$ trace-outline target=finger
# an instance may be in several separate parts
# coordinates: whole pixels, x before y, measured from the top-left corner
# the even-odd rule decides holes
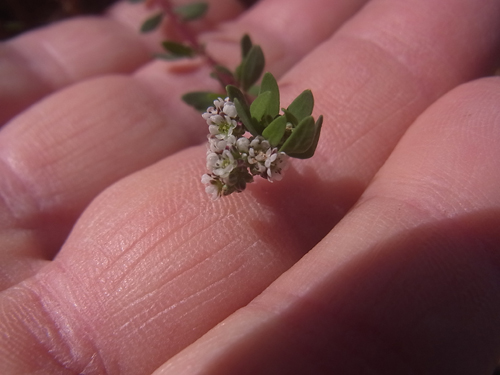
[[[219,30],[211,33],[205,33],[201,39],[206,42],[208,52],[223,64],[235,68],[239,59],[239,42],[241,35],[251,32],[252,39],[264,49],[266,60],[272,62],[271,66],[266,68],[279,76],[289,70],[293,65],[317,46],[332,35],[343,23],[353,15],[365,4],[368,0],[341,1],[315,0],[308,2],[300,0],[290,0],[285,3],[283,0],[261,0],[250,11],[245,13],[236,20],[222,24]]]
[[[137,174],[126,183],[122,182],[95,204],[87,219],[82,219],[58,260],[33,280],[24,284],[26,290],[33,291],[31,300],[22,305],[28,315],[39,315],[32,299],[44,300],[45,306],[70,306],[59,317],[49,314],[49,320],[57,321],[64,316],[82,316],[67,324],[97,327],[81,341],[63,337],[61,341],[87,348],[65,363],[76,368],[93,356],[110,365],[121,359],[134,369],[144,363],[147,351],[149,367],[175,353],[237,308],[245,304],[323,236],[345,212],[382,163],[404,130],[422,108],[457,82],[483,73],[491,62],[497,41],[491,29],[496,23],[497,5],[494,1],[479,9],[472,1],[463,3],[451,13],[417,1],[409,12],[420,17],[432,15],[427,26],[421,28],[422,18],[405,23],[397,36],[417,34],[420,47],[432,41],[445,60],[449,53],[463,58],[465,66],[436,65],[436,58],[426,60],[438,79],[447,74],[438,86],[413,76],[390,55],[368,43],[334,37],[285,78],[289,82],[283,97],[300,92],[306,79],[319,90],[317,103],[328,122],[324,134],[329,147],[322,141],[316,159],[294,165],[287,178],[287,185],[255,185],[245,194],[229,198],[214,209],[201,194],[195,172],[203,168],[204,148],[190,150],[175,155],[151,169]],[[17,348],[6,349],[5,356],[36,345],[38,353],[62,353],[64,349],[56,343],[33,342],[29,327],[18,329],[24,319],[16,320],[19,314],[9,314],[6,330],[16,337]],[[446,34],[447,38],[435,40],[428,28],[442,23],[443,19],[455,29],[463,31],[463,35]],[[134,338],[134,349],[127,345],[105,349],[95,355],[95,348],[109,343],[111,336],[116,340]],[[374,15],[377,25],[393,26],[392,22],[406,14],[401,10],[400,17],[383,13]],[[251,263],[247,266],[231,263],[243,251]],[[347,112],[352,113],[352,132],[342,127],[349,118]],[[330,71],[320,64],[328,59],[336,69]],[[8,290],[9,301],[14,301],[19,290]],[[18,356],[13,356],[9,363],[24,367]],[[397,57],[407,54],[407,46],[393,52]],[[83,285],[92,285],[89,294],[78,292]],[[41,285],[51,285],[48,289],[58,291],[49,296]],[[471,43],[484,33],[486,37],[481,44]],[[134,230],[124,222],[131,218],[135,219]],[[13,311],[14,303],[9,302],[4,311]],[[376,3],[363,12],[377,11]],[[171,253],[174,261],[161,264]],[[360,65],[358,58],[368,60],[370,64]],[[143,337],[137,327],[141,327],[149,333]],[[103,309],[111,314],[111,320],[103,316]],[[151,341],[165,344],[151,348]],[[466,58],[470,53],[476,54],[478,59]],[[88,261],[103,253],[92,265]],[[31,361],[27,366],[44,366]],[[194,255],[189,252],[192,247],[199,252]],[[98,215],[95,222],[91,217],[92,212]],[[177,326],[179,320],[187,326]],[[187,284],[195,289],[184,289]],[[240,208],[251,207],[247,212]],[[208,247],[203,241],[209,238]]]
[[[498,167],[500,132],[500,114],[497,103],[500,98],[500,79],[489,79],[460,87],[431,107],[410,129],[354,209],[319,245],[249,305],[236,313],[193,345],[172,359],[155,374],[329,374],[333,373],[350,374],[368,373],[379,374],[492,374],[500,354],[500,285],[499,280],[500,256],[500,200],[498,193],[500,178]]]
[[[240,38],[251,31],[253,42],[261,46],[265,53],[266,59],[266,70],[272,72],[278,77],[282,75],[303,57],[333,33],[367,1],[365,0],[331,2],[326,0],[317,0],[307,3],[300,0],[288,1],[284,7],[282,0],[266,0],[260,2],[236,20],[220,24],[217,31],[200,34],[200,41],[206,46],[207,54],[219,63],[232,69],[236,68],[241,59]],[[155,91],[161,92],[171,78],[165,71],[165,63],[152,63],[137,72],[137,76],[147,84]],[[201,65],[199,60],[189,64],[185,62],[170,65],[170,71],[185,73],[199,69]],[[202,90],[213,87],[213,80],[206,75],[206,80],[198,80],[194,86]],[[291,32],[289,25],[298,21],[307,32],[297,31]],[[302,16],[297,20],[298,14]]]
[[[0,70],[0,124],[4,123],[22,110],[49,93],[83,79],[108,73],[130,73],[151,59],[152,50],[156,47],[160,39],[159,32],[152,37],[142,37],[139,32],[140,23],[152,12],[141,6],[123,3],[112,9],[107,17],[81,17],[62,22],[23,35],[0,45],[0,57],[3,61]],[[223,8],[225,12],[210,11],[207,15],[207,21],[199,25],[200,29],[213,27],[213,24],[237,15],[241,11],[241,7],[236,0],[211,0],[212,9]]]
[[[284,96],[293,89],[292,82],[309,80],[314,83],[313,91],[318,99],[316,104],[330,115],[325,116],[327,124],[337,124],[324,129],[317,156],[308,163],[321,178],[319,183],[301,162],[294,165],[304,180],[301,188],[297,187],[296,195],[290,194],[290,186],[300,186],[298,179],[287,180],[288,189],[272,188],[276,195],[258,194],[258,201],[264,199],[265,203],[277,205],[276,199],[292,202],[298,216],[309,217],[308,212],[316,212],[318,216],[329,212],[330,225],[334,224],[335,209],[339,218],[357,197],[358,193],[383,161],[407,126],[421,109],[456,83],[488,71],[488,62],[495,61],[483,44],[477,52],[482,58],[475,60],[466,58],[466,51],[482,32],[475,28],[463,29],[467,26],[454,24],[450,28],[465,31],[460,37],[436,39],[433,34],[444,19],[453,23],[462,17],[455,17],[458,13],[469,14],[476,8],[472,2],[463,4],[448,14],[452,19],[443,16],[449,9],[429,9],[427,4],[419,9],[419,4],[400,10],[400,15],[389,14],[385,18],[376,2],[367,7],[361,15],[377,11],[376,25],[379,30],[384,26],[394,30],[394,20],[408,19],[400,30],[388,34],[378,33],[386,38],[393,34],[408,42],[405,46],[411,45],[410,40],[418,35],[417,46],[434,45],[440,56],[423,53],[418,67],[402,65],[394,60],[410,60],[410,56],[418,53],[399,44],[400,50],[387,52],[373,45],[383,44],[376,39],[370,43],[366,38],[358,40],[350,22],[340,33],[340,38],[335,37],[310,57],[306,59],[282,81],[290,83],[289,91],[284,89]],[[474,14],[483,21],[476,23],[484,26],[485,35],[491,35],[492,22],[484,19],[489,14],[498,13],[498,9],[485,9],[486,13]],[[467,66],[450,65],[446,63],[453,56],[460,56]],[[328,60],[319,54],[326,50],[325,56],[343,56]],[[301,211],[296,202],[301,202],[310,209]],[[428,75],[428,71],[435,73],[436,84]],[[493,38],[491,47],[499,42]],[[283,216],[290,215],[290,211],[284,211]],[[302,231],[306,232],[310,227],[303,227]],[[411,19],[410,13],[419,17]],[[326,186],[322,192],[318,186]],[[360,64],[369,60],[370,64]],[[428,70],[422,68],[427,63]],[[391,44],[386,39],[384,44]],[[435,14],[436,18],[428,17]]]
[[[1,190],[6,203],[3,208],[9,220],[4,241],[10,242],[0,254],[3,271],[3,288],[34,273],[42,263],[38,259],[51,259],[58,250],[79,213],[101,190],[123,177],[183,148],[199,142],[206,137],[206,128],[199,116],[178,99],[190,88],[200,86],[216,90],[215,82],[208,77],[208,68],[186,62],[166,65],[162,62],[155,62],[141,70],[132,78],[106,77],[82,83],[57,93],[17,118],[0,134],[0,158],[4,164]],[[276,6],[272,0],[267,8],[266,2],[248,12],[241,26],[234,24],[225,31],[229,35],[238,28],[255,27],[256,19],[269,21]],[[335,14],[348,15],[353,9],[353,2],[335,2],[325,10]],[[308,43],[319,43],[325,36],[325,30],[332,30],[342,22],[338,15],[333,24],[323,16],[324,28]],[[314,34],[310,33],[301,38],[295,38],[299,50],[292,53],[296,61],[305,50],[306,39]],[[268,59],[268,68],[278,71],[284,67],[280,56]],[[303,23],[312,23],[318,14],[315,10],[307,17],[302,17]],[[307,14],[305,4],[301,2],[294,5],[293,10]],[[288,23],[294,20],[295,12],[288,12]],[[281,37],[286,41],[287,28],[282,28]],[[221,38],[220,34],[212,38],[216,45]],[[239,51],[239,45],[232,44],[233,52]],[[19,270],[24,263],[25,273]],[[278,33],[278,29],[268,31]],[[273,50],[268,42],[267,48]]]
[[[74,222],[84,208],[98,192],[122,177],[157,161],[169,153],[173,153],[199,140],[201,136],[196,123],[199,117],[196,113],[186,115],[177,111],[175,107],[182,105],[178,96],[168,101],[162,101],[135,79],[116,76],[86,82],[58,93],[11,122],[0,134],[0,170],[2,177],[0,181],[2,225],[2,250],[0,254],[3,273],[3,288],[27,276],[18,269],[24,263],[28,275],[33,273],[32,261],[39,265],[38,259],[51,259],[64,241]],[[180,132],[175,130],[180,123],[184,129]],[[179,84],[178,80],[170,82],[173,86]],[[187,135],[191,128],[191,138]]]
[[[184,151],[122,181],[99,196],[84,213],[58,257],[36,275],[19,286],[4,291],[0,298],[5,319],[0,319],[1,328],[15,336],[16,348],[0,343],[0,357],[9,365],[5,369],[27,372],[39,369],[50,373],[65,368],[81,372],[97,346],[105,351],[95,357],[97,371],[117,372],[115,363],[120,363],[120,372],[136,374],[154,370],[164,360],[191,342],[219,320],[247,302],[301,256],[303,249],[311,247],[324,230],[321,220],[313,220],[307,236],[289,236],[287,240],[276,241],[276,231],[300,233],[301,223],[294,219],[277,222],[276,209],[241,211],[240,205],[247,206],[254,201],[249,194],[244,202],[231,200],[221,206],[214,206],[206,199],[203,190],[193,191],[200,183],[196,172],[203,168],[205,149],[195,148]],[[65,306],[58,309],[61,315],[70,318],[66,326],[76,337],[47,341],[41,334],[35,339],[28,333],[35,328],[29,324],[21,327],[20,322],[30,320],[27,315],[36,314],[37,323],[52,332],[60,324],[53,308],[61,303]],[[72,347],[79,347],[73,358],[65,358],[67,339]],[[133,337],[134,347],[120,344],[126,336]],[[25,352],[35,353],[32,360],[22,359],[21,345]],[[117,346],[105,344],[113,330]],[[184,197],[177,194],[183,190],[190,190],[190,194]],[[175,216],[182,217],[182,222],[170,221]],[[38,311],[41,297],[44,313]],[[101,318],[109,323],[107,327],[101,326]],[[24,311],[12,312],[21,304]],[[216,224],[216,232],[206,220]],[[151,342],[159,342],[154,348],[150,347]],[[165,176],[172,176],[172,181],[166,181]],[[246,287],[239,284],[244,278]],[[78,309],[85,306],[85,312]]]

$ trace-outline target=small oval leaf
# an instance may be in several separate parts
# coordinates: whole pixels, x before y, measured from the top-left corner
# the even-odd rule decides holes
[[[306,117],[311,115],[313,110],[314,104],[314,99],[311,90],[305,90],[293,101],[287,109],[291,113],[297,118],[299,122]]]
[[[202,113],[206,111],[208,107],[213,106],[214,100],[218,99],[221,95],[216,93],[210,92],[198,91],[200,92],[191,92],[187,93],[182,96],[182,100],[189,105],[193,107],[197,110]]]
[[[262,93],[252,102],[250,106],[250,110],[251,116],[260,122],[265,115],[269,112],[269,106],[271,98],[271,92],[267,91]]]
[[[321,131],[323,121],[323,117],[321,114],[315,124],[315,133],[314,137],[313,142],[307,151],[300,153],[297,154],[293,153],[287,154],[291,157],[302,159],[306,159],[310,158],[314,155],[319,139]]]
[[[279,151],[289,154],[299,154],[305,152],[310,148],[314,141],[315,135],[315,122],[313,116],[309,116],[300,121],[298,125],[292,132]]]
[[[244,106],[247,111],[249,111],[248,105],[245,96],[238,87],[237,87],[233,85],[227,85],[226,88],[227,95],[233,103],[236,99],[238,99],[240,103]]]
[[[265,63],[265,58],[262,50],[260,46],[253,45],[252,47],[243,61],[241,65],[241,71],[239,72],[241,81],[241,86],[244,91],[246,91],[254,84],[255,84],[260,77],[264,69]]]
[[[283,108],[282,110],[284,113],[288,121],[289,122],[295,127],[297,126],[299,122],[297,118],[289,111],[288,110]]]
[[[253,45],[253,44],[249,35],[248,34],[244,34],[240,42],[242,59],[243,61],[248,54]]]
[[[209,75],[213,78],[214,78],[219,81],[219,82],[224,88],[228,83],[229,82],[234,82],[235,79],[232,72],[227,68],[221,65],[215,65],[213,72]]]
[[[272,147],[275,147],[279,145],[285,133],[286,129],[287,120],[285,116],[279,116],[270,123],[264,130],[262,134],[264,138],[268,140]]]
[[[170,53],[156,53],[152,55],[154,58],[164,60],[170,61],[177,60],[185,57],[181,56],[174,55]]]
[[[171,41],[165,41],[161,43],[163,44],[162,45],[165,50],[169,52],[177,58],[189,57],[193,57],[195,53],[193,49],[190,47],[186,45],[179,43]]]
[[[247,106],[242,105],[238,98],[234,97],[234,103],[239,117],[246,129],[248,131],[254,136],[260,135],[261,133],[262,132],[258,132],[257,128],[255,126],[256,124],[252,120],[250,113]]]
[[[200,18],[204,16],[209,8],[208,3],[202,2],[194,3],[183,5],[178,6],[174,8],[174,12],[180,17],[182,21],[192,21]]]
[[[160,24],[162,21],[163,17],[163,13],[160,12],[152,16],[145,21],[144,22],[141,27],[140,30],[142,33],[146,33],[154,31]]]
[[[276,80],[272,74],[267,71],[263,76],[261,84],[260,93],[266,92],[270,92],[271,94],[269,101],[269,105],[266,114],[270,115],[273,119],[275,117],[279,114],[280,106],[280,94],[278,85]]]
[[[257,97],[259,94],[260,90],[260,86],[258,85],[253,85],[247,90],[247,94],[253,97]]]

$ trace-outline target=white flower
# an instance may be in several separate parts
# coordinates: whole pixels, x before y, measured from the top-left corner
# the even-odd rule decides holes
[[[245,190],[247,184],[253,182],[255,176],[259,175],[271,182],[282,179],[283,173],[287,166],[288,155],[278,151],[278,147],[272,147],[269,141],[262,136],[245,137],[246,129],[238,117],[235,105],[227,98],[219,98],[214,101],[214,106],[208,107],[207,112],[202,115],[208,125],[208,143],[206,159],[206,165],[208,172],[202,176],[201,181],[205,185],[205,190],[212,200],[216,200],[223,196]]]
[[[232,135],[234,129],[238,126],[236,109],[233,103],[227,98],[225,99],[219,98],[214,101],[214,106],[208,108],[206,112],[202,116],[206,121],[209,126],[209,132],[211,136],[220,139],[224,139]]]
[[[254,175],[259,175],[267,179],[271,182],[281,180],[283,176],[283,173],[287,166],[288,157],[285,153],[279,152],[277,147],[272,148],[267,140],[260,136],[256,136],[250,143],[248,153],[247,161],[250,166],[250,172]]]
[[[201,182],[206,185],[207,185],[205,188],[205,192],[210,196],[213,201],[217,200],[222,194],[222,182],[218,181],[211,176],[207,174],[204,174],[201,179]]]
[[[205,119],[207,119],[214,114],[216,114],[217,113],[215,108],[211,106],[212,107],[208,107],[206,112],[202,114],[202,117]]]
[[[249,145],[247,161],[250,165],[250,170],[253,175],[265,175],[267,167],[265,166],[265,162],[270,155],[272,150],[270,144],[265,138],[261,136],[257,136],[251,141]]]
[[[255,148],[253,149],[265,152],[270,148],[270,144],[269,143],[264,137],[260,136],[256,136],[250,143],[250,147]]]
[[[237,161],[230,150],[224,150],[221,155],[213,152],[207,152],[207,167],[208,171],[214,175],[223,179],[227,179],[232,170],[237,166]]]
[[[209,125],[209,130],[210,136],[217,136],[215,135],[219,134],[219,126],[217,125]]]
[[[218,125],[219,125],[224,121],[225,117],[218,114],[215,114],[210,117],[210,121],[211,120],[213,124]]]
[[[234,103],[230,102],[228,97],[227,99],[226,97],[227,102],[224,104],[223,108],[223,112],[230,117],[234,119],[235,118],[237,117],[237,111],[235,106]]]
[[[248,153],[249,149],[250,142],[248,138],[242,137],[236,141],[236,149],[242,153]]]
[[[213,170],[216,166],[219,161],[219,155],[216,153],[212,152],[208,152],[207,155],[206,162],[206,166],[208,171],[212,172]]]
[[[236,137],[232,135],[230,135],[224,139],[214,138],[209,136],[209,152],[217,153],[221,154],[224,150],[229,149],[237,143]]]
[[[207,174],[203,174],[201,180],[201,181],[203,184],[207,184],[211,182],[212,178],[211,176]]]
[[[221,192],[218,187],[217,185],[211,184],[205,187],[206,194],[207,193],[211,198],[211,199],[215,201],[216,200],[221,196]]]
[[[218,99],[214,100],[214,102],[213,102],[215,107],[220,110],[221,108],[222,110],[225,100],[220,97]]]
[[[211,136],[220,139],[224,139],[232,135],[233,131],[238,124],[235,120],[227,120],[228,116],[224,116],[227,118],[222,118],[221,116],[217,115],[216,119],[217,123],[213,122],[209,127],[209,131]],[[219,118],[223,119],[219,121]]]
[[[276,181],[280,181],[283,177],[284,172],[288,167],[288,163],[289,156],[282,152],[278,152],[278,148],[274,148],[270,154],[268,155],[264,164],[267,169],[267,179],[271,182]]]

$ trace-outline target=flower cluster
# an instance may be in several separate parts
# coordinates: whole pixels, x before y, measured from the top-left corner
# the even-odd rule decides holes
[[[205,191],[215,200],[222,196],[242,191],[246,188],[246,184],[252,182],[254,176],[260,176],[270,181],[280,180],[286,167],[288,156],[274,147],[261,135],[246,137],[246,129],[240,120],[234,103],[228,98],[224,99],[219,98],[214,101],[214,106],[208,108],[202,116],[206,121],[209,127],[208,144],[206,163],[208,173],[203,175],[201,181],[207,185]]]
[[[319,116],[316,121],[313,116],[314,100],[311,90],[306,89],[295,98],[287,108],[281,107],[279,87],[275,77],[269,72],[264,72],[265,64],[264,52],[260,46],[254,45],[249,35],[243,35],[240,41],[241,63],[233,70],[219,64],[205,52],[204,46],[198,41],[196,36],[185,23],[203,17],[209,6],[202,0],[175,6],[168,0],[156,1],[150,0],[147,4],[160,8],[158,12],[146,20],[141,27],[141,32],[149,32],[158,28],[165,17],[172,17],[174,26],[179,27],[178,34],[184,36],[184,42],[165,40],[162,45],[166,52],[156,56],[167,60],[203,56],[212,69],[210,76],[218,81],[227,94],[227,98],[222,99],[219,93],[208,91],[196,91],[185,93],[182,97],[183,101],[202,113],[208,125],[208,148],[206,158],[207,173],[203,175],[201,180],[207,193],[214,200],[235,192],[242,192],[248,183],[253,182],[256,175],[271,181],[281,180],[289,158],[307,159],[313,156],[317,147],[324,116]],[[135,2],[143,2],[146,0],[129,0]]]

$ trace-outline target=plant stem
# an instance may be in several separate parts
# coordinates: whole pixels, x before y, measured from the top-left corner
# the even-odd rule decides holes
[[[232,76],[224,74],[216,69],[219,64],[209,55],[206,52],[204,46],[199,43],[196,35],[177,14],[174,7],[169,0],[150,0],[149,5],[156,5],[169,17],[174,27],[179,33],[182,39],[190,45],[190,46],[198,55],[203,56],[208,63],[224,90],[228,84],[237,85],[237,83]]]

